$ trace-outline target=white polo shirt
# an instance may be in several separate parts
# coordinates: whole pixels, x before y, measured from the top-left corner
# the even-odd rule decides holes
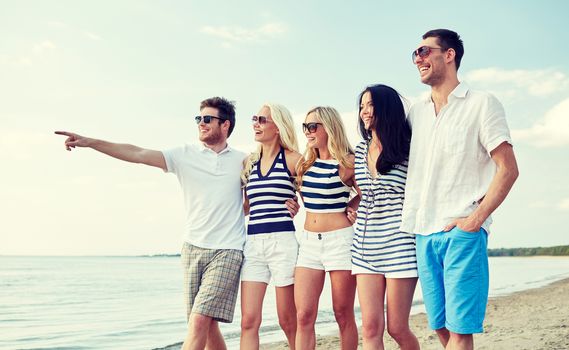
[[[412,129],[412,136],[402,220],[401,231],[425,235],[442,231],[454,219],[468,216],[477,208],[480,199],[484,197],[496,172],[496,166],[489,153],[503,142],[512,143],[502,105],[494,96],[488,93],[469,89],[465,83],[460,83],[449,95],[447,105],[443,107],[437,116],[430,96],[425,100],[415,103],[410,110],[408,118]],[[491,222],[490,216],[482,226],[488,233]]]
[[[184,240],[193,245],[208,249],[235,249],[242,250],[245,240],[245,226],[240,175],[246,154],[227,146],[222,152],[217,153],[202,145],[188,144],[181,147],[163,151],[167,167],[167,172],[173,173],[177,176],[183,190],[186,213]]]

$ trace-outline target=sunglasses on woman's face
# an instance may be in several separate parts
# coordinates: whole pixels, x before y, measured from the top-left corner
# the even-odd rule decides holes
[[[437,47],[422,46],[412,52],[412,60],[414,64],[415,62],[417,57],[419,57],[423,59],[427,57],[431,54],[432,50],[436,49],[443,50],[443,48]]]
[[[200,124],[201,120],[202,122],[202,119],[205,124],[209,124],[212,120],[212,118],[219,119],[217,120],[225,121],[225,119],[224,118],[208,115],[204,115],[206,116],[196,116],[195,119],[196,124]]]
[[[253,115],[251,119],[252,123],[253,124],[257,123],[261,125],[263,125],[271,121],[265,116],[259,116]]]
[[[317,131],[318,127],[318,125],[322,125],[322,123],[315,122],[311,122],[309,123],[304,123],[302,124],[303,132],[315,133]]]

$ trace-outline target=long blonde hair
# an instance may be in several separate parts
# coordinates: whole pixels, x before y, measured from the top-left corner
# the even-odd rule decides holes
[[[324,107],[320,106],[314,108],[307,112],[306,116],[312,113],[315,113],[328,135],[327,146],[331,156],[339,162],[339,164],[346,168],[353,168],[354,164],[349,159],[354,152],[348,140],[343,122],[340,115],[336,109],[332,107]],[[303,159],[297,166],[297,184],[302,184],[302,177],[307,170],[313,165],[319,155],[318,150],[307,146],[304,155]]]
[[[291,114],[287,108],[279,104],[271,103],[266,103],[262,106],[270,109],[271,118],[275,124],[278,130],[279,144],[287,150],[298,152],[298,143],[294,125],[294,122]],[[242,186],[246,185],[254,165],[261,159],[262,144],[259,144],[254,152],[252,152],[246,161],[241,176]]]

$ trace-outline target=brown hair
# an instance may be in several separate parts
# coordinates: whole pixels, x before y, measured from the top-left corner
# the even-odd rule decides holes
[[[226,99],[222,97],[213,97],[202,101],[200,105],[200,111],[206,107],[214,108],[218,110],[219,113],[219,117],[229,121],[230,125],[228,133],[228,138],[230,136],[235,126],[235,102]]]

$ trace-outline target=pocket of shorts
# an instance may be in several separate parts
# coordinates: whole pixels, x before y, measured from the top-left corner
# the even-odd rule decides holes
[[[246,256],[250,256],[253,254],[255,254],[255,245],[253,240],[247,239],[246,239],[243,251],[243,255]]]
[[[344,239],[345,244],[351,246],[353,244],[354,232],[352,231],[353,232],[349,235],[347,235],[347,234],[343,236],[343,241]]]
[[[182,249],[181,250],[180,261],[183,266],[187,266],[187,262],[185,261],[189,260],[189,255],[190,257],[189,250],[189,246],[187,243],[183,243]]]
[[[279,247],[284,247],[284,249],[289,248],[293,248],[297,250],[299,249],[300,243],[295,234],[284,234],[281,236],[277,237],[276,241],[276,245]]]

